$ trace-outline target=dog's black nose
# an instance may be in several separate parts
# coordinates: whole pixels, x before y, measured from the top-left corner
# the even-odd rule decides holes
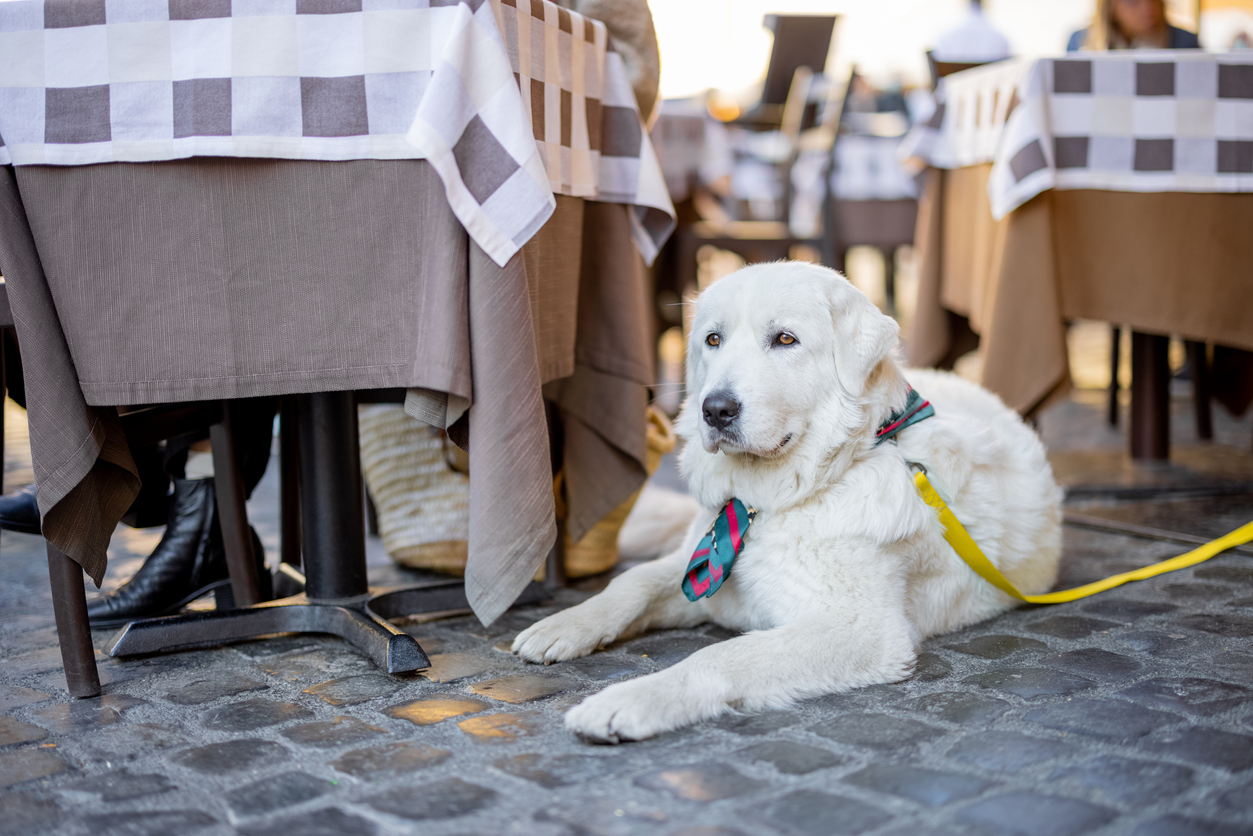
[[[723,430],[730,426],[737,418],[740,412],[741,405],[735,398],[725,391],[711,393],[704,401],[702,406],[704,419],[707,424],[716,429]]]

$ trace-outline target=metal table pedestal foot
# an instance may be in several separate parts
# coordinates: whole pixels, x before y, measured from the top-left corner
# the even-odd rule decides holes
[[[469,608],[462,581],[450,580],[394,589],[369,589],[366,579],[365,539],[355,400],[351,392],[298,395],[300,474],[306,591],[299,595],[246,608],[202,612],[133,621],[123,627],[107,644],[104,651],[113,656],[148,654],[239,642],[277,633],[331,633],[349,641],[390,674],[429,668],[429,659],[417,641],[385,620],[420,613],[445,612]],[[517,602],[529,603],[544,599],[544,590],[537,584],[531,584]]]

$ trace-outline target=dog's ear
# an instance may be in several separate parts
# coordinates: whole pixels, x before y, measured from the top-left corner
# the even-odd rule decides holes
[[[885,315],[860,291],[855,288],[841,276],[831,286],[830,294],[832,317],[835,334],[834,349],[837,376],[843,388],[856,398],[864,393],[867,380],[876,367],[897,346],[899,339],[899,327],[895,320]]]

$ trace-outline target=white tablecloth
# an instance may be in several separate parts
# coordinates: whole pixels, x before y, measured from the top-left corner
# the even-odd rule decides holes
[[[902,155],[917,157],[937,168],[954,168],[991,162],[993,167],[988,187],[993,216],[999,219],[1046,189],[1098,189],[1146,192],[1253,192],[1253,54],[1209,54],[1192,50],[1156,51],[1139,50],[1076,54],[1063,58],[1007,61],[958,73],[944,79],[938,109],[929,122],[916,126],[902,147]]]
[[[80,164],[166,160],[202,156],[329,160],[426,158],[439,173],[454,213],[479,245],[502,266],[553,212],[555,193],[633,205],[636,244],[650,262],[673,226],[673,212],[662,176],[640,119],[621,58],[612,50],[604,25],[542,0],[93,0],[11,0],[0,5],[0,164]]]

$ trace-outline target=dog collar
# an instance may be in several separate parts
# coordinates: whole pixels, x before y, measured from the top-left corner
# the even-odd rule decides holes
[[[717,591],[729,576],[734,563],[743,546],[744,537],[757,514],[756,509],[744,506],[738,499],[732,498],[722,509],[698,545],[689,562],[682,584],[683,591],[688,600],[694,602],[703,597],[710,597]]]
[[[724,506],[699,543],[688,564],[681,587],[688,600],[694,602],[703,597],[712,597],[729,577],[748,530],[757,515],[756,509],[744,505],[740,500],[732,498]],[[904,429],[934,415],[934,408],[910,386],[904,408],[892,414],[876,433],[876,445],[894,437]]]
[[[929,401],[924,400],[920,394],[910,386],[908,393],[906,403],[903,409],[892,413],[890,417],[881,425],[876,434],[875,446],[895,437],[904,429],[925,419],[934,416],[935,412]]]

